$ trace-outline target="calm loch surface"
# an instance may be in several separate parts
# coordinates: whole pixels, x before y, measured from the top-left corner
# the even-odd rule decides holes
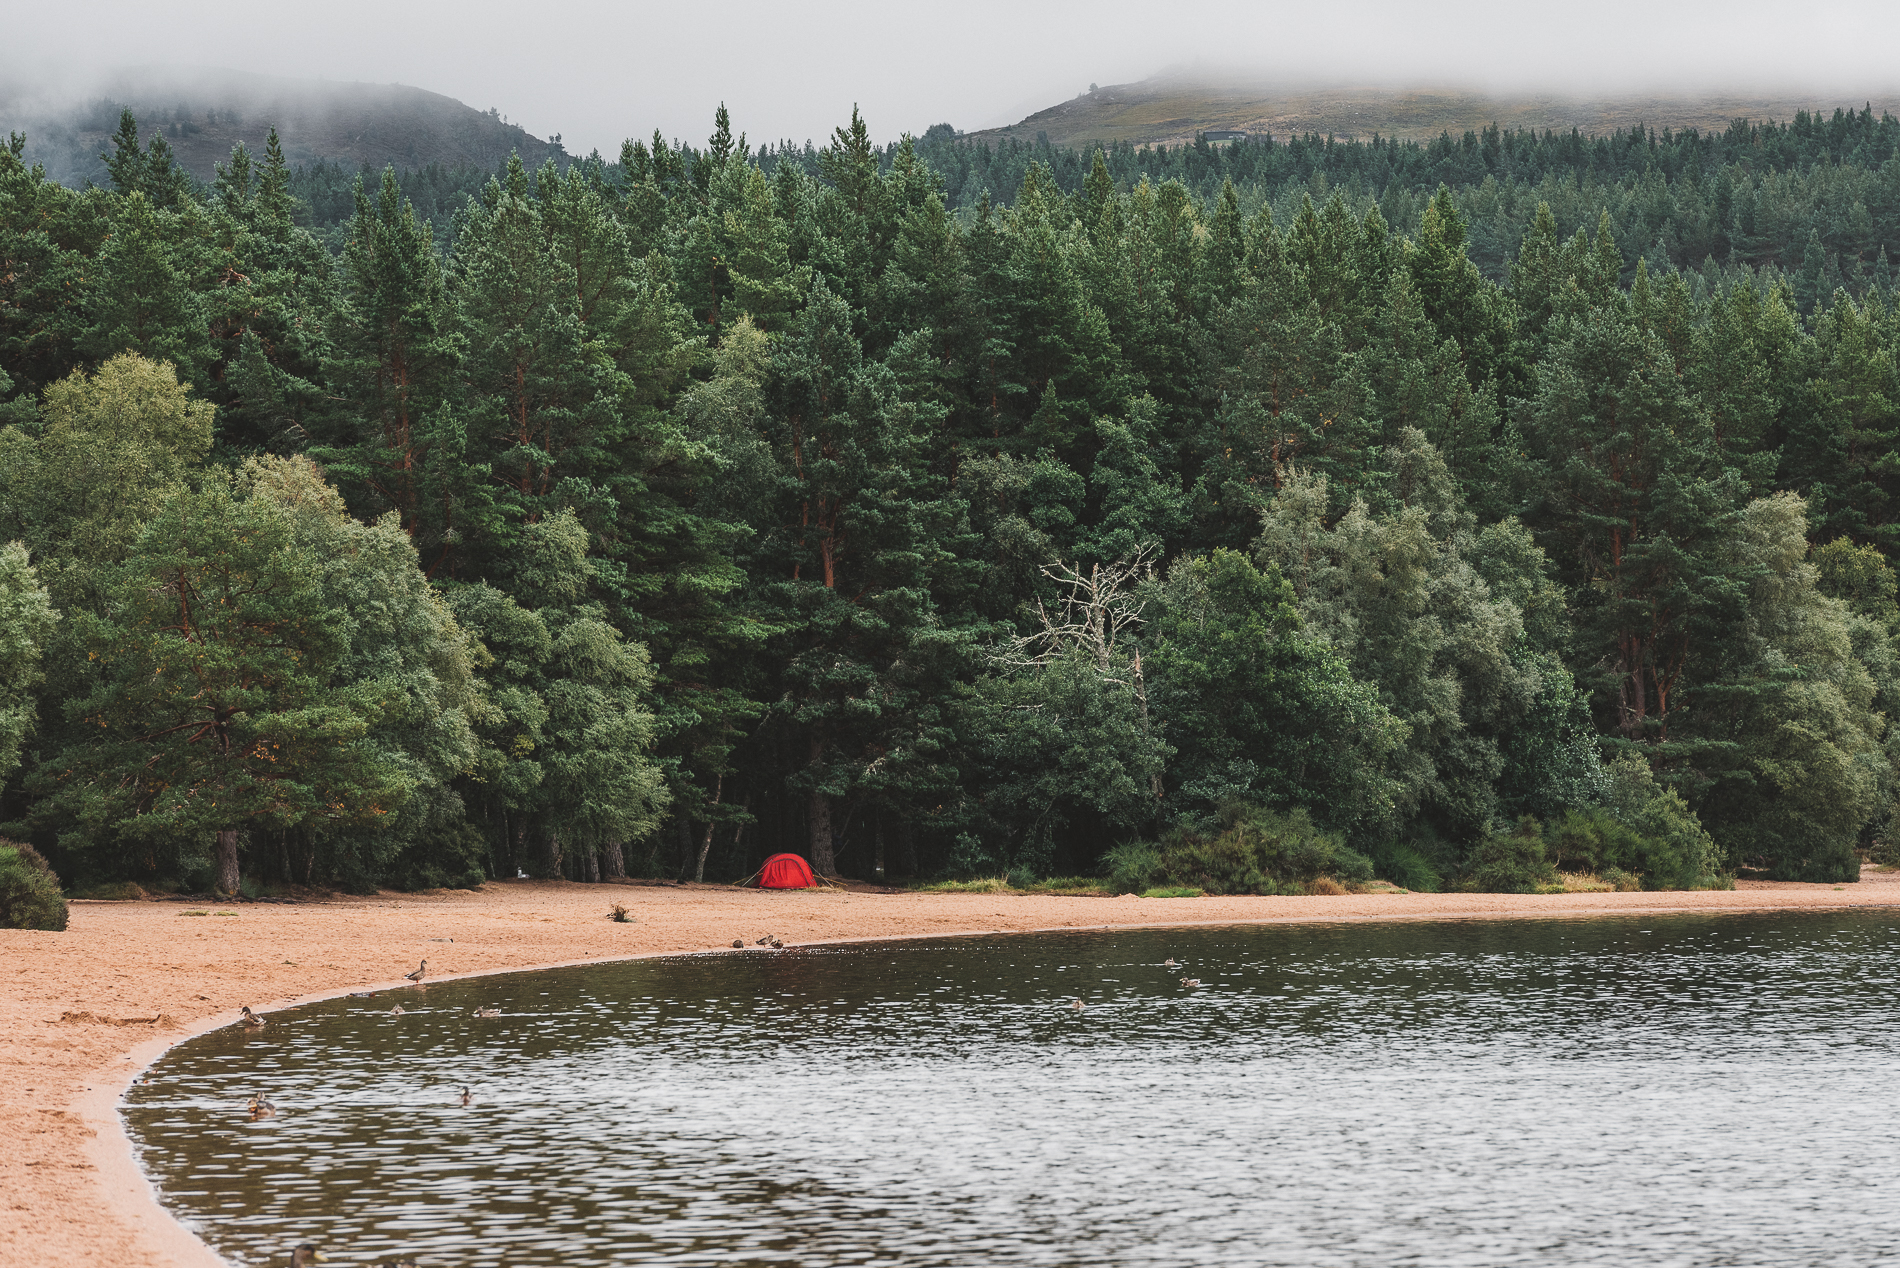
[[[1900,1259],[1900,1132],[1892,1108],[1900,1066],[1900,911],[1280,926],[983,938],[650,960],[434,985],[281,1012],[256,1035],[229,1028],[179,1045],[126,1098],[127,1124],[164,1201],[234,1263],[261,1264],[310,1239],[347,1264],[407,1251],[427,1265],[1283,1264],[1296,1265],[1863,1265]],[[281,1108],[277,1118],[250,1122],[244,1101],[261,1089]]]

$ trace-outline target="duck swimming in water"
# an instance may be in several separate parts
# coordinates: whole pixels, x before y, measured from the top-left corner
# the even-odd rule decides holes
[[[251,1119],[256,1120],[276,1116],[277,1111],[275,1106],[260,1093],[251,1098],[248,1105],[248,1109]]]
[[[497,1018],[501,1016],[501,1010],[496,1006],[485,1006],[475,1010],[474,1016],[478,1018]]]
[[[316,1249],[312,1243],[305,1243],[298,1246],[293,1250],[290,1261],[291,1268],[303,1268],[312,1263],[328,1262],[328,1257]]]
[[[1183,977],[1179,980],[1183,987],[1195,988],[1203,985],[1199,979],[1195,979]]]
[[[247,1029],[260,1029],[268,1024],[264,1019],[255,1015],[249,1006],[242,1006],[241,1011],[241,1025]]]
[[[1174,969],[1180,967],[1177,961],[1170,957],[1163,962],[1163,967],[1170,969]]]
[[[1082,999],[1078,997],[1073,999],[1071,1006],[1072,1011],[1080,1012],[1086,1008],[1086,1005]]]
[[[461,1106],[466,1107],[470,1106],[474,1099],[469,1088],[465,1086],[462,1090],[460,1096],[460,1102]]]
[[[403,1015],[405,1011],[400,1004],[395,1004],[390,1011],[390,1015]]]

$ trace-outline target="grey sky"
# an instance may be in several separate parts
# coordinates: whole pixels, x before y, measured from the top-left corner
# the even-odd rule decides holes
[[[500,111],[538,135],[561,132],[570,152],[597,146],[611,157],[622,137],[652,132],[701,141],[721,99],[750,139],[823,137],[859,103],[880,141],[942,121],[970,129],[1009,122],[1085,89],[1189,65],[1329,83],[1428,83],[1570,91],[1784,86],[1810,89],[1829,102],[1900,83],[1900,5],[1891,0],[1851,0],[1809,10],[1757,0],[1670,2],[1623,0],[1560,7],[1485,0],[1432,4],[1393,0],[1292,4],[1213,0],[1189,6],[1121,0],[964,0],[927,6],[841,0],[817,3],[548,0],[531,6],[482,0],[328,0],[324,3],[231,5],[220,0],[84,0],[58,5],[16,2],[0,24],[0,55],[16,67],[63,66],[74,80],[118,64],[212,62],[269,74],[408,83]]]

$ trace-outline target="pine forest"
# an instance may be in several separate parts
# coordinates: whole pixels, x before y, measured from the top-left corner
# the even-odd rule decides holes
[[[355,172],[237,149],[206,186],[127,112],[98,187],[54,184],[13,136],[0,167],[0,835],[34,845],[72,891],[130,882],[195,892],[472,886],[487,877],[741,879],[779,850],[805,854],[819,873],[902,883],[978,877],[1280,894],[1333,885],[1532,892],[1584,874],[1614,888],[1725,888],[1739,875],[1850,883],[1886,843],[1900,788],[1900,291],[1900,119],[1847,110],[1701,134],[1474,132],[1425,144],[1302,137],[1080,149],[964,137],[945,125],[881,146],[856,114],[824,144],[751,146],[720,111],[703,146],[652,138],[538,170]]]

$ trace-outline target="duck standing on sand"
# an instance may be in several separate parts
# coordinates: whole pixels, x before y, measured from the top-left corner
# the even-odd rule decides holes
[[[304,1268],[311,1263],[328,1262],[328,1257],[316,1249],[312,1243],[305,1243],[298,1246],[293,1250],[290,1261],[291,1268]]]
[[[246,1029],[253,1030],[262,1028],[268,1024],[264,1019],[255,1015],[249,1006],[242,1006],[241,1011],[241,1025]]]
[[[404,975],[404,980],[420,985],[425,977],[428,962],[425,957],[420,963],[418,968],[409,974]]]

